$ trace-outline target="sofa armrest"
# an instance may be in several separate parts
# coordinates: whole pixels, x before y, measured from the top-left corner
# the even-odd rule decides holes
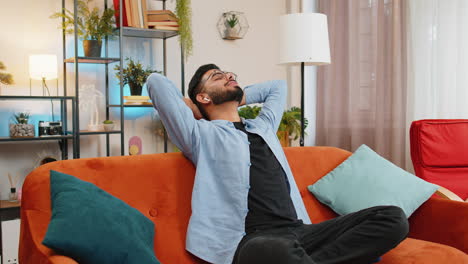
[[[19,263],[26,264],[79,264],[75,261],[67,256],[56,255],[54,251],[48,248],[42,244],[42,240],[44,239],[50,217],[48,213],[35,210],[22,210],[21,215],[21,227],[19,251]]]
[[[468,203],[436,198],[431,198],[418,208],[409,219],[410,227],[409,237],[448,245],[456,248],[468,254],[468,230],[467,226],[468,220]]]

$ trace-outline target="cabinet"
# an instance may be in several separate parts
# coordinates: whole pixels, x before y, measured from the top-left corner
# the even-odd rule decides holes
[[[73,36],[74,46],[73,56],[67,57],[66,39],[65,32],[63,33],[64,75],[64,91],[67,92],[67,83],[66,74],[68,65],[72,64],[74,71],[74,84],[76,112],[74,116],[77,122],[73,123],[76,134],[74,140],[76,151],[76,157],[80,158],[80,138],[84,136],[105,134],[106,138],[105,144],[106,146],[106,155],[110,156],[110,134],[118,134],[120,137],[119,145],[121,155],[125,155],[125,109],[139,107],[152,107],[152,105],[125,105],[123,100],[124,88],[121,83],[118,91],[119,95],[119,99],[117,103],[110,103],[110,92],[115,92],[109,84],[109,74],[113,74],[113,64],[118,63],[120,64],[121,77],[124,66],[125,51],[122,44],[129,38],[152,39],[158,39],[162,40],[163,74],[167,75],[167,45],[166,40],[178,35],[177,31],[146,29],[141,28],[123,27],[123,16],[119,16],[121,21],[115,21],[120,25],[118,28],[118,56],[114,57],[109,57],[109,43],[108,39],[103,40],[104,50],[104,56],[99,58],[95,57],[87,57],[79,56],[78,51],[78,37],[76,31]],[[106,119],[110,119],[110,109],[118,109],[120,116],[120,125],[117,130],[109,131],[90,131],[82,130],[78,121],[80,120],[80,111],[79,107],[80,103],[80,66],[84,64],[96,64],[104,66],[105,90],[105,113]],[[184,60],[181,46],[181,80],[182,94],[186,93],[183,88],[185,85],[184,74]],[[164,130],[164,152],[167,152],[167,135]],[[120,0],[119,9],[118,13],[123,14],[123,10],[121,10],[123,0]],[[157,0],[162,3],[163,9],[166,9],[166,0]],[[75,0],[73,10],[77,10],[77,1]],[[104,8],[108,8],[107,0],[104,0]],[[65,9],[65,1],[61,1]],[[75,21],[75,29],[77,26]]]
[[[20,228],[20,202],[12,202],[0,200],[0,263],[11,264],[18,264],[18,248]]]

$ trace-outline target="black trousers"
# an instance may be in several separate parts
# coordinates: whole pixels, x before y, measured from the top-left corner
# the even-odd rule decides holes
[[[399,207],[391,206],[379,206],[366,209],[316,224],[306,225],[306,224],[295,227],[287,227],[265,230],[258,230],[247,235],[240,242],[234,257],[233,264],[343,264],[367,264],[375,262],[382,255],[399,244],[407,236],[409,229],[408,222],[405,214]]]

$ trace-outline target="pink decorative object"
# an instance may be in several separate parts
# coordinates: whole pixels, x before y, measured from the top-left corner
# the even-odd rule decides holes
[[[134,136],[129,139],[129,155],[140,155],[142,152],[142,142],[141,138],[137,136]]]

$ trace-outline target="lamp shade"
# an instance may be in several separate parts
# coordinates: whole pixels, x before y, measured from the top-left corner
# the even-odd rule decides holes
[[[295,14],[289,14],[280,16],[280,56],[279,60],[281,64],[288,63],[298,63],[303,62],[312,65],[318,65],[331,64],[327,21],[326,15],[318,13],[297,13]]]
[[[42,79],[49,80],[58,78],[57,67],[57,55],[42,54],[40,55],[30,55],[29,60],[29,75],[31,79],[42,80]]]

